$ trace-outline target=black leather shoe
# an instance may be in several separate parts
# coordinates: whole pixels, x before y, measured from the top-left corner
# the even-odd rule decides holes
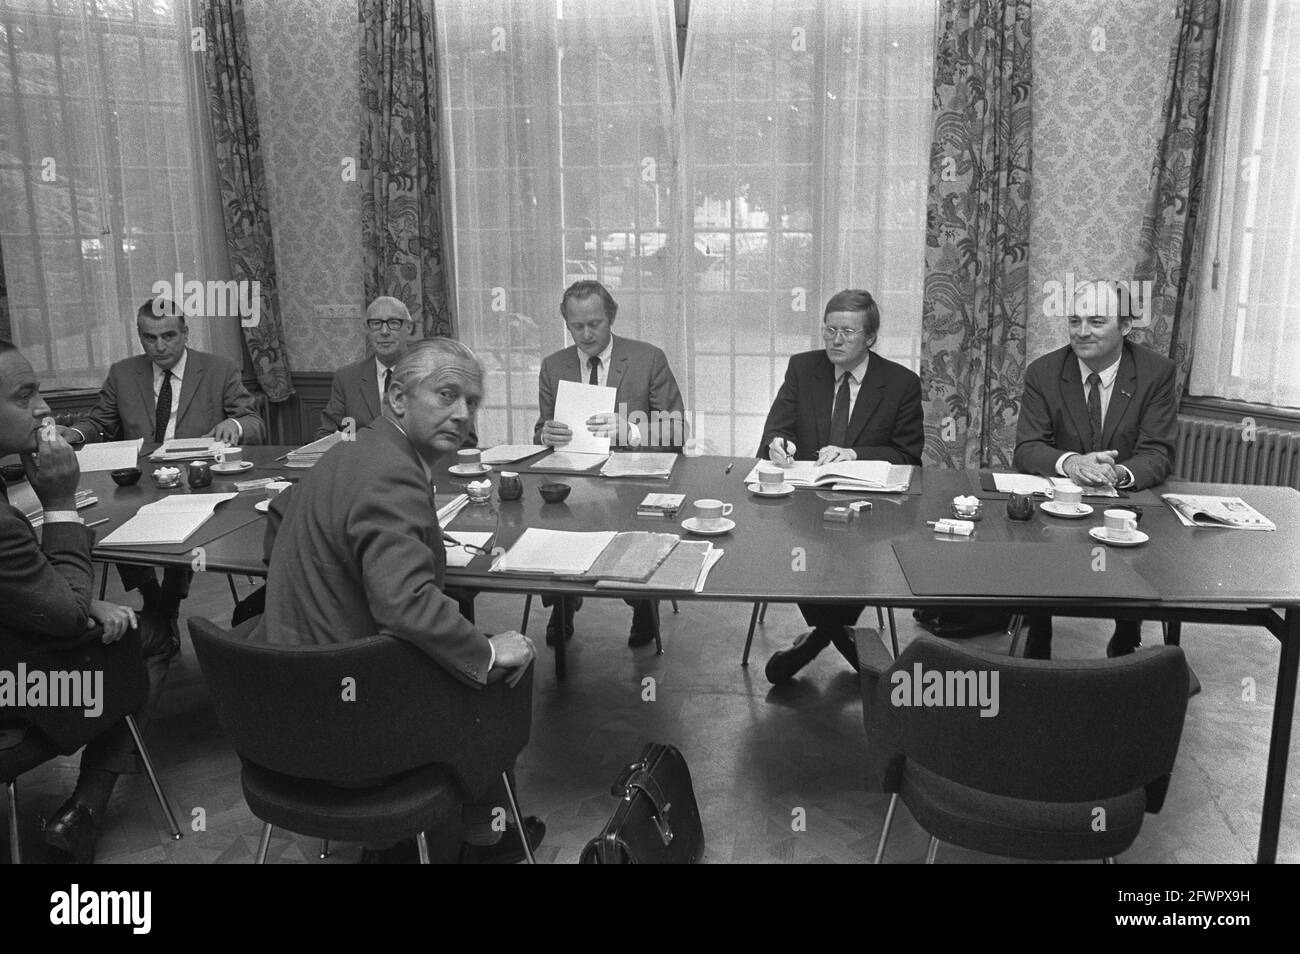
[[[628,640],[628,646],[634,648],[640,647],[655,641],[659,631],[658,601],[636,601],[633,610],[633,619]]]
[[[777,685],[787,682],[822,650],[830,640],[822,630],[815,629],[800,636],[789,650],[775,652],[766,665],[765,674],[770,683]]]
[[[547,626],[546,637],[546,645],[555,646],[558,642],[558,635],[562,626],[566,642],[574,636],[573,614],[582,606],[582,597],[566,600],[568,611],[561,620],[560,604],[558,602],[553,606],[551,616]]]
[[[95,844],[98,832],[98,823],[92,811],[73,797],[67,800],[53,816],[45,821],[45,841],[48,846],[71,857],[72,863],[83,864],[93,863]]]
[[[361,864],[418,864],[419,860],[417,843],[415,839],[406,839],[391,847],[382,849],[363,848],[359,862]]]
[[[1127,639],[1122,639],[1118,633],[1109,639],[1106,649],[1106,656],[1109,658],[1115,658],[1131,654],[1138,648],[1140,648],[1140,636],[1137,643],[1132,642]]]
[[[463,864],[514,864],[525,860],[525,854],[519,837],[518,828],[511,822],[497,843],[489,846],[479,846],[466,843],[461,846],[459,862]],[[523,819],[530,847],[535,851],[542,841],[546,832],[545,824],[536,816],[527,816]]]
[[[835,647],[850,665],[856,673],[860,671],[857,653],[855,635],[851,628],[837,628],[831,632],[831,640]]]

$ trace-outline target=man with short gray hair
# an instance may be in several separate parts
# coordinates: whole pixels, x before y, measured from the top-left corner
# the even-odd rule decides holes
[[[334,374],[329,401],[321,414],[321,423],[316,432],[317,439],[347,428],[347,420],[352,419],[352,430],[359,430],[380,416],[384,398],[395,367],[410,345],[414,331],[414,323],[405,304],[399,299],[389,296],[379,296],[370,303],[361,322],[371,354],[354,363],[339,369]]]

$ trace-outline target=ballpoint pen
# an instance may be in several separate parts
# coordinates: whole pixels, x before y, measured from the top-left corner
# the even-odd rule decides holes
[[[732,470],[735,463],[729,463],[724,470],[724,474],[729,474]]]
[[[111,518],[106,517],[87,524],[85,526],[89,528],[101,525],[110,521]]]

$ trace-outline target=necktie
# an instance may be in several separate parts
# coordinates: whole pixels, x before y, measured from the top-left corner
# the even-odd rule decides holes
[[[381,399],[381,404],[387,403],[389,386],[390,386],[392,378],[392,368],[386,368],[385,370],[383,384],[383,395]]]
[[[599,357],[593,356],[588,359],[590,370],[589,381],[587,382],[591,385],[598,385],[598,371],[601,363]]]
[[[171,414],[172,398],[171,371],[164,371],[164,376],[157,400],[155,418],[154,441],[160,443],[164,442],[169,419]]]
[[[1089,388],[1087,400],[1088,413],[1091,430],[1091,444],[1090,451],[1098,451],[1102,433],[1102,423],[1100,389],[1101,383],[1100,376],[1094,372],[1089,374],[1087,381]]]
[[[841,447],[846,446],[850,402],[849,373],[845,372],[840,377],[840,384],[835,397],[831,423],[829,445]]]

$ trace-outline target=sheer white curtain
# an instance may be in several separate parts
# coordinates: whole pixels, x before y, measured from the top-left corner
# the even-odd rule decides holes
[[[1189,393],[1300,408],[1300,5],[1284,0],[1245,0],[1225,6],[1225,49],[1217,77],[1219,86],[1211,175],[1204,205],[1209,215],[1197,291],[1196,323]]]
[[[876,351],[916,370],[919,364],[935,5],[913,0],[695,0],[691,3],[682,97],[685,135],[683,154],[684,194],[690,206],[685,247],[691,250],[684,308],[692,354],[687,371],[698,436],[722,453],[753,454],[760,443],[762,424],[792,353],[823,347],[818,328],[826,299],[843,288],[866,288],[880,302],[882,325]]]
[[[444,177],[453,199],[455,288],[460,336],[488,365],[487,391],[477,426],[483,443],[530,440],[537,413],[537,376],[543,356],[571,343],[558,311],[563,290],[575,280],[602,280],[620,304],[614,332],[663,346],[674,369],[685,363],[679,320],[664,298],[663,255],[674,206],[673,122],[677,77],[672,0],[434,0],[444,107],[443,139],[449,159]]]
[[[133,317],[157,280],[220,278],[225,266],[218,220],[214,230],[209,214],[215,191],[202,142],[206,132],[191,46],[192,8],[187,0],[0,0],[0,226],[13,336],[47,387],[98,387],[112,362],[139,351]],[[213,346],[206,320],[191,321],[190,344],[202,348]],[[237,326],[215,333],[230,353],[236,353]]]

